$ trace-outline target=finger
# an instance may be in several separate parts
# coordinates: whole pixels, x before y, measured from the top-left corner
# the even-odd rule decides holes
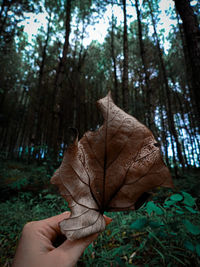
[[[67,219],[69,218],[71,213],[69,212],[65,212],[63,213],[49,218],[39,221],[41,223],[41,227],[46,231],[43,231],[44,235],[52,241],[53,239],[54,241],[56,237],[60,235],[62,235],[62,233],[60,229],[59,223],[65,219]],[[112,221],[113,220],[105,215],[104,216],[104,220],[105,218],[106,225],[110,224]],[[87,239],[90,240],[90,239],[91,238]],[[58,243],[60,243],[59,240]]]
[[[57,237],[57,236],[62,234],[60,229],[59,224],[61,221],[70,217],[70,212],[65,212],[58,215],[42,220],[35,222],[35,230],[44,236],[48,239],[52,241],[53,240]]]
[[[75,264],[84,251],[88,246],[90,244],[98,237],[98,234],[96,233],[81,239],[70,241],[72,240],[67,240],[59,247],[54,250],[53,253],[57,254],[59,251],[59,255],[61,253],[66,259],[66,261],[69,257],[70,254],[70,261],[72,262],[72,266]]]
[[[70,241],[71,240],[66,240],[61,246],[56,249],[59,250],[63,250],[65,252],[71,250],[73,255],[76,255],[76,257],[80,257],[83,252],[87,247],[90,244],[97,238],[98,234],[98,233],[91,235],[81,239]],[[112,220],[111,218],[104,215],[104,220],[105,218],[106,225],[110,224]]]
[[[58,223],[65,219],[69,218],[71,213],[68,211],[65,212],[58,215],[54,216],[51,217],[40,221],[41,222],[49,223],[51,225],[58,225]]]
[[[60,214],[59,214],[55,216],[53,216],[49,218],[42,220],[41,222],[51,225],[51,226],[56,228],[59,229],[59,223],[65,219],[68,219],[69,218],[71,213],[68,211],[65,212]]]
[[[92,235],[91,235],[84,238],[72,241],[66,240],[62,245],[62,246],[65,250],[67,245],[68,248],[68,244],[75,246],[79,245],[78,246],[80,249],[80,245],[83,245],[84,249],[92,242],[95,240],[98,235],[97,233]],[[113,221],[112,220],[111,218],[106,216],[107,215],[103,215],[107,226],[109,224]]]

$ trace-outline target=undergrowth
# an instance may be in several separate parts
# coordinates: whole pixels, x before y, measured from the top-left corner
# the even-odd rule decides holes
[[[98,239],[86,249],[77,266],[151,266],[200,266],[200,228],[199,197],[200,193],[198,172],[190,172],[178,180],[174,180],[176,187],[175,191],[159,188],[153,195],[152,199],[135,212],[116,212],[106,214],[114,220],[103,233],[99,234]],[[34,220],[40,220],[61,213],[67,209],[67,204],[59,195],[49,183],[51,175],[45,165],[41,166],[10,162],[6,164],[1,164],[1,194],[0,217],[0,266],[11,266],[19,237],[25,223]]]

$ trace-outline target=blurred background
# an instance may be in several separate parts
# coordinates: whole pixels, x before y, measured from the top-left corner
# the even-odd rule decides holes
[[[173,1],[169,0],[155,1],[54,1],[1,1],[0,20],[0,29],[1,33],[0,42],[0,90],[1,102],[0,106],[1,136],[0,145],[2,158],[14,158],[43,161],[48,155],[58,160],[68,142],[68,127],[74,127],[78,129],[80,138],[86,130],[94,130],[101,124],[102,120],[96,106],[96,101],[105,96],[110,89],[115,103],[150,128],[160,143],[165,160],[168,166],[175,168],[182,167],[199,167],[199,128],[200,124],[199,115],[199,68],[200,64],[199,49],[199,3],[195,1]]]
[[[87,130],[95,130],[102,124],[103,120],[96,107],[96,101],[105,96],[110,90],[116,104],[151,129],[160,144],[163,157],[177,182],[178,189],[187,191],[190,196],[189,206],[193,211],[186,209],[188,217],[197,218],[200,189],[199,180],[200,154],[200,138],[199,134],[200,124],[200,5],[199,1],[179,0],[71,0],[0,0],[0,171],[2,231],[0,244],[4,254],[8,252],[2,261],[2,266],[10,266],[17,240],[23,225],[26,221],[56,214],[66,209],[63,200],[57,196],[49,184],[49,179],[62,160],[64,150],[71,140],[70,127],[78,129],[80,139]],[[186,241],[190,242],[183,249],[188,249],[190,259],[200,254],[200,244],[192,236],[191,240],[181,239],[179,246]],[[121,255],[116,264],[130,264]],[[175,203],[184,203],[186,197],[183,193]],[[153,250],[162,258],[156,264],[164,264],[162,256]],[[172,266],[181,264],[177,259]],[[105,254],[99,264],[104,263]],[[183,252],[184,258],[188,254]]]

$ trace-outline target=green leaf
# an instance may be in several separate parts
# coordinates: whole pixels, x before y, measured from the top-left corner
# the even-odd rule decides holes
[[[43,197],[46,199],[56,199],[58,197],[56,196],[51,194],[47,194],[47,195]]]
[[[130,227],[132,228],[130,229],[140,230],[144,228],[148,223],[148,220],[145,218],[140,218],[142,219],[138,219],[132,223]]]
[[[200,244],[197,244],[196,247],[196,252],[199,257],[200,257]]]
[[[176,205],[173,206],[180,211],[184,212],[182,208],[180,206]]]
[[[177,236],[177,233],[173,232],[170,232],[171,235]]]
[[[200,228],[197,226],[193,224],[188,220],[183,220],[183,223],[188,231],[189,232],[194,235],[199,235],[200,233]]]
[[[193,208],[188,206],[184,206],[187,210],[194,214],[197,213],[199,212],[193,209]]]
[[[172,205],[176,203],[175,201],[170,200],[166,200],[164,203],[164,207],[167,208],[168,208]]]
[[[154,202],[150,201],[149,201],[146,206],[146,210],[149,215],[153,212],[154,212],[158,215],[162,215],[163,213],[162,209],[157,206]]]
[[[184,214],[184,212],[180,210],[175,210],[176,213],[180,214]]]
[[[178,202],[176,201],[181,201],[183,198],[183,196],[179,194],[173,194],[175,195],[171,195],[170,198],[172,200]]]
[[[183,203],[189,206],[194,206],[195,204],[195,199],[189,194],[185,192],[182,192],[182,193],[184,197],[184,199]]]
[[[122,225],[126,225],[127,223],[127,221],[123,219],[121,222]]]
[[[184,247],[189,250],[192,251],[196,250],[195,249],[194,245],[189,241],[185,241],[184,243]]]

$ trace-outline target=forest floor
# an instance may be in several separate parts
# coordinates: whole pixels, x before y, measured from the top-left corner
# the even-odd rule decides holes
[[[122,212],[108,213],[113,220],[103,233],[101,233],[96,241],[88,247],[76,266],[143,266],[147,267],[156,266],[200,266],[200,174],[200,169],[194,169],[184,172],[178,179],[174,179],[175,190],[164,189],[160,188],[154,192],[152,199],[135,212]],[[54,187],[49,182],[52,172],[46,162],[41,165],[35,164],[26,164],[22,162],[6,161],[8,162],[0,162],[0,266],[6,267],[11,266],[12,260],[16,249],[16,245],[23,227],[26,222],[34,220],[40,220],[60,213],[67,210],[67,205]]]

